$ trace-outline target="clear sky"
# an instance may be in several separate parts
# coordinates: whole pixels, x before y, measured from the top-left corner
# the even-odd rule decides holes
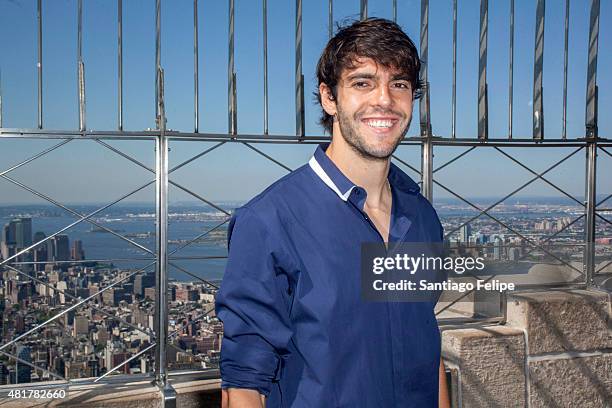
[[[9,175],[63,202],[106,202],[148,181],[153,176],[92,141],[74,141],[43,158]],[[37,109],[36,38],[36,0],[0,0],[0,61],[4,126],[12,128],[36,128]],[[43,24],[44,126],[49,129],[77,129],[77,0],[43,0]],[[83,57],[86,66],[87,129],[114,130],[117,126],[117,2],[110,0],[83,0]],[[124,128],[129,131],[154,127],[155,0],[125,0],[123,4],[124,106]],[[229,143],[173,174],[173,179],[213,200],[246,200],[287,172],[244,146]],[[162,1],[162,64],[164,68],[168,127],[183,131],[193,131],[193,2],[188,0]],[[200,85],[200,132],[227,133],[227,74],[228,2],[223,0],[199,0]],[[239,133],[260,134],[263,128],[262,31],[261,0],[236,0],[236,60]],[[295,133],[294,72],[294,0],[268,0],[270,133],[288,135]],[[452,0],[430,1],[429,68],[432,125],[435,135],[450,137],[451,125],[452,44]],[[481,148],[436,174],[438,180],[466,196],[501,196],[532,176],[490,148]],[[457,136],[476,137],[479,0],[460,0],[458,13]],[[508,86],[509,0],[489,1],[489,137],[506,137],[508,126]],[[535,0],[516,1],[514,77],[514,137],[531,137],[534,42]],[[546,8],[544,78],[545,138],[561,137],[564,0],[548,0]],[[568,104],[567,137],[583,137],[588,31],[590,0],[572,0],[570,14]],[[317,123],[319,108],[311,97],[316,85],[314,67],[327,38],[327,0],[303,0],[303,69],[306,86],[306,133],[313,136],[323,133]],[[610,111],[612,85],[612,28],[604,23],[612,19],[612,2],[602,0],[599,45],[599,135],[609,138],[612,122]],[[575,195],[584,194],[584,152],[580,152],[549,174],[551,180]],[[0,169],[5,169],[58,141],[1,139],[0,144]],[[314,145],[256,145],[293,169],[306,162],[312,153]],[[550,149],[507,149],[539,172],[556,160],[571,152],[569,148]],[[398,22],[419,46],[420,0],[398,0]],[[118,141],[110,143],[153,167],[154,161],[153,143]],[[171,167],[212,145],[202,142],[172,142]],[[0,179],[0,203],[42,202],[30,194]],[[334,0],[334,20],[359,17],[359,0]],[[611,158],[600,154],[599,193],[611,192]],[[392,0],[369,0],[369,16],[392,17]],[[398,149],[398,156],[419,168],[419,148],[406,146]],[[559,196],[556,191],[540,182],[525,190],[524,195]],[[435,164],[440,165],[464,148],[436,148]],[[152,200],[153,187],[131,197],[135,200]],[[190,197],[171,187],[171,200],[186,200]],[[409,134],[418,134],[418,107]],[[449,194],[438,189],[433,193],[441,198]]]

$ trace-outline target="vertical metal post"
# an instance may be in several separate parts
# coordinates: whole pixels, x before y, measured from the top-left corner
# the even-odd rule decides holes
[[[198,0],[194,0],[193,4],[194,24],[194,132],[197,133],[199,132],[199,56],[198,33]]]
[[[236,99],[236,76],[234,66],[234,18],[235,14],[234,7],[234,0],[229,0],[229,16],[228,39],[228,133],[231,135],[236,135],[237,131]]]
[[[264,135],[269,135],[269,114],[268,85],[268,51],[267,28],[267,0],[263,0],[263,9],[262,13],[263,19],[263,68],[264,100]]]
[[[514,5],[515,1],[511,0],[510,7],[510,37],[509,44],[510,42],[509,51],[509,92],[508,115],[508,138],[512,140],[513,130],[513,72],[514,50]]]
[[[168,140],[165,134],[166,126],[164,95],[164,74],[161,66],[158,70],[157,81],[158,87],[157,91],[158,109],[157,126],[160,131],[156,141],[156,246],[157,259],[156,266],[156,328],[156,348],[155,381],[162,394],[162,407],[176,407],[176,393],[168,381],[167,375],[166,344],[168,333],[168,301],[167,297],[168,275],[167,235],[168,219]]]
[[[587,140],[586,161],[586,190],[585,194],[586,200],[586,204],[585,208],[586,214],[585,221],[586,225],[585,232],[585,243],[584,262],[586,282],[587,287],[594,287],[595,257],[595,229],[596,217],[595,213],[596,209],[596,167],[597,145],[596,139]]]
[[[360,20],[364,20],[368,18],[368,1],[366,0],[360,0]]]
[[[295,90],[296,112],[296,135],[301,138],[305,136],[305,121],[304,98],[304,83],[302,69],[302,0],[296,0],[296,17],[295,22],[296,26],[295,37]]]
[[[328,0],[328,38],[332,39],[333,33],[333,0]]]
[[[585,253],[585,266],[586,282],[587,286],[594,286],[595,258],[595,227],[596,195],[596,165],[598,130],[598,89],[596,80],[597,72],[598,42],[600,10],[600,0],[592,0],[591,5],[589,33],[587,79],[586,118],[587,161],[586,182],[586,231],[585,242],[586,246]]]
[[[562,125],[562,139],[566,140],[567,136],[567,89],[568,67],[568,43],[569,21],[570,4],[570,0],[566,0],[565,5],[564,41],[564,67],[563,90],[563,102]]]
[[[484,140],[488,139],[488,89],[486,75],[487,66],[488,36],[488,0],[481,0],[480,5],[480,24],[479,47],[479,62],[478,85],[478,137],[480,140]]]
[[[3,126],[3,116],[2,97],[3,97],[2,92],[2,72],[0,68],[0,128],[4,127]]]
[[[421,19],[420,44],[421,60],[423,61],[419,75],[421,81],[425,88],[423,96],[419,102],[420,120],[420,129],[422,140],[422,155],[421,160],[422,188],[423,194],[430,202],[432,201],[433,177],[433,145],[431,140],[432,136],[429,98],[430,100],[428,77],[428,28],[429,6],[429,0],[421,0]]]
[[[117,4],[118,22],[117,26],[118,31],[118,35],[117,39],[118,43],[118,52],[117,56],[118,62],[118,125],[118,130],[123,131],[123,46],[122,35],[123,31],[122,26],[122,15],[123,13],[122,0],[117,0]]]
[[[537,0],[536,13],[535,45],[534,58],[534,77],[533,100],[533,138],[541,141],[544,137],[544,122],[543,99],[543,69],[544,47],[544,34],[545,12],[545,0]]]
[[[453,0],[453,45],[452,68],[453,72],[452,89],[452,105],[451,136],[454,140],[456,137],[456,79],[457,65],[456,61],[457,49],[457,0]]]
[[[429,0],[421,0],[421,16],[420,39],[420,58],[422,62],[419,74],[419,78],[425,89],[423,89],[423,96],[419,101],[420,129],[421,137],[426,137],[431,134],[431,128],[429,106],[429,94],[428,90],[429,86],[428,79],[428,27],[429,5]]]
[[[85,88],[84,65],[82,54],[82,33],[83,29],[82,27],[83,23],[82,18],[82,0],[78,0],[77,5],[77,16],[78,20],[77,25],[77,74],[78,82],[77,86],[79,113],[79,129],[82,133],[86,128],[86,115],[85,111],[86,107],[85,102]]]
[[[38,85],[38,128],[41,129],[43,128],[43,85],[42,64],[42,0],[37,0],[37,14],[38,32],[37,51],[38,58],[37,63]]]
[[[393,0],[392,5],[392,11],[393,21],[397,23],[397,0]]]
[[[598,99],[597,72],[598,44],[599,29],[600,7],[600,0],[591,0],[591,6],[588,51],[587,84],[586,107],[586,138],[598,138]]]
[[[159,76],[158,72],[161,67],[161,0],[156,0],[156,31],[155,54],[155,112],[156,118],[160,118],[159,107],[159,91],[160,87],[159,80]]]

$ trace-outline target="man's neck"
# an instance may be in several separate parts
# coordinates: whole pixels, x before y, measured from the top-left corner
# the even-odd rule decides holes
[[[372,208],[380,208],[388,206],[390,199],[389,190],[387,186],[387,178],[390,164],[390,160],[369,160],[357,153],[340,135],[334,138],[325,152],[330,159],[353,183],[362,187],[367,191],[367,205]]]

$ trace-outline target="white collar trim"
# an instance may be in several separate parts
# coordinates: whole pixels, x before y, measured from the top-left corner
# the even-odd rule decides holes
[[[309,161],[310,166],[320,179],[338,195],[342,200],[346,202],[354,187],[356,186],[353,186],[345,193],[343,195],[335,184],[320,165],[313,155]]]

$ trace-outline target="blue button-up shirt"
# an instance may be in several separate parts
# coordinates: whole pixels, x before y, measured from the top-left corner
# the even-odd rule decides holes
[[[267,407],[437,407],[440,355],[440,335],[433,309],[434,302],[364,302],[360,289],[360,247],[364,242],[382,242],[382,237],[364,211],[366,191],[349,180],[325,154],[326,144],[318,147],[310,162],[282,178],[235,212],[229,227],[229,256],[223,281],[216,299],[216,311],[224,326],[220,366],[223,388],[233,387],[255,389],[267,396]],[[392,208],[389,242],[438,242],[442,240],[442,227],[432,206],[419,192],[419,185],[392,163],[388,176],[392,192]]]

